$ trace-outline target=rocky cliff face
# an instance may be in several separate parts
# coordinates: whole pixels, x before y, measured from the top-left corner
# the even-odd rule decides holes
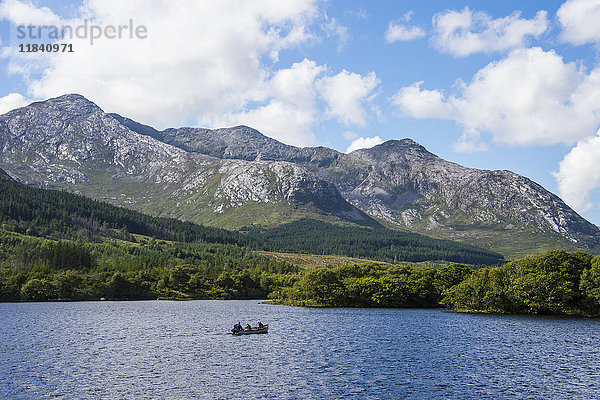
[[[243,126],[220,129],[183,128],[160,131],[116,114],[107,114],[80,95],[67,95],[12,111],[0,117],[0,166],[19,181],[42,186],[54,186],[149,212],[230,227],[251,223],[280,223],[300,215],[316,215],[370,225],[376,224],[367,214],[388,225],[489,246],[497,249],[512,241],[523,252],[559,245],[592,248],[600,242],[600,230],[573,211],[559,198],[531,180],[508,171],[490,171],[467,168],[441,159],[410,139],[388,141],[375,147],[344,154],[324,147],[300,148],[286,145],[264,136],[254,129]]]
[[[436,231],[449,233],[453,231],[463,232],[472,229],[507,231],[525,230],[535,233],[549,233],[557,235],[584,246],[595,246],[600,236],[599,229],[579,216],[559,198],[531,180],[509,171],[491,171],[468,168],[440,159],[412,140],[406,139],[399,141],[390,141],[369,149],[355,151],[343,157],[337,170],[327,171],[324,175],[337,186],[344,197],[357,207],[380,219],[420,230]]]

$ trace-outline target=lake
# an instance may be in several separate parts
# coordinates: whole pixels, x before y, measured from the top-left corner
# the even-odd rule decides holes
[[[265,305],[257,301],[150,301],[146,302],[0,303],[0,399],[211,399],[255,398],[272,399],[479,399],[483,398],[580,399],[600,398],[600,321],[591,319],[501,316],[460,314],[439,310],[395,309],[320,309]],[[256,324],[257,319],[271,326],[268,335],[233,336],[227,333],[235,322]]]

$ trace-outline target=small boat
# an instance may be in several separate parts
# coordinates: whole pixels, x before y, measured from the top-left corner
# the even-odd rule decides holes
[[[260,334],[264,334],[268,333],[268,324],[266,324],[261,327],[252,327],[249,329],[236,330],[232,329],[231,333],[234,335],[239,335]]]

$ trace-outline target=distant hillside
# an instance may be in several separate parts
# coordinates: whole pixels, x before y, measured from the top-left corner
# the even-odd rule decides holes
[[[331,254],[359,258],[366,258],[391,262],[397,262],[404,261],[417,262],[429,260],[442,260],[461,263],[491,265],[504,262],[504,257],[500,254],[474,246],[459,243],[446,240],[435,239],[415,233],[398,231],[384,228],[368,228],[337,225],[315,220],[302,219],[268,229],[247,228],[252,234],[281,249],[297,252],[316,254]]]
[[[327,223],[319,220],[302,219],[271,229],[250,228],[242,233],[180,221],[175,219],[154,217],[66,192],[30,187],[16,182],[6,175],[0,175],[0,229],[44,238],[76,240],[86,242],[99,242],[109,238],[135,242],[134,234],[170,241],[181,242],[232,244],[263,250],[280,251],[284,250],[307,253],[343,255],[352,257],[377,259],[390,262],[439,260],[488,265],[502,262],[502,256],[484,249],[445,240],[434,239],[421,235],[382,228],[360,228]]]
[[[0,224],[2,229],[34,236],[58,239],[82,240],[88,242],[104,238],[117,238],[136,241],[130,234],[139,234],[165,240],[185,242],[201,242],[258,246],[257,240],[249,236],[218,228],[204,226],[188,222],[183,222],[175,219],[154,217],[63,191],[40,189],[17,183],[0,170]]]

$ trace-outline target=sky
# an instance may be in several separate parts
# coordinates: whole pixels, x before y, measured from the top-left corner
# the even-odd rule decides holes
[[[600,0],[531,1],[382,1],[256,0],[250,1],[88,0],[84,1],[2,0],[0,6],[0,114],[28,103],[70,93],[82,94],[108,112],[115,112],[160,129],[183,126],[220,127],[246,124],[277,140],[297,146],[327,146],[345,152],[375,145],[390,139],[411,138],[444,159],[474,168],[510,170],[532,179],[554,193],[591,222],[600,225]],[[19,44],[71,44],[73,52],[20,52]],[[67,26],[81,33],[57,38],[50,29]]]

